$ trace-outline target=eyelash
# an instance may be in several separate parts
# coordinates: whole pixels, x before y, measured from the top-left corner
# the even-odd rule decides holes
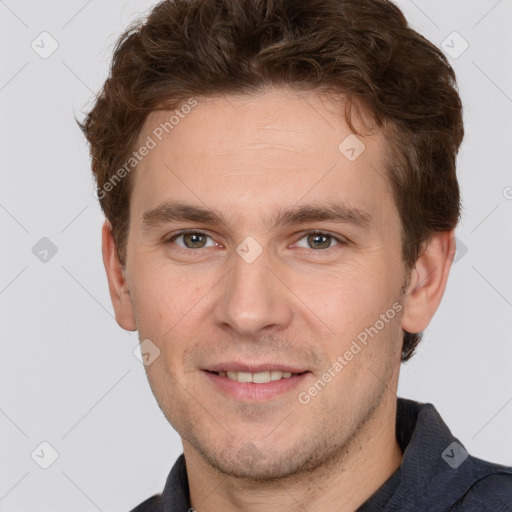
[[[300,237],[297,241],[301,240],[305,237],[309,235],[323,235],[331,238],[339,243],[339,245],[347,245],[348,241],[337,237],[327,232],[319,230],[309,230],[300,233]],[[196,234],[204,236],[211,238],[208,234],[202,231],[198,230],[184,230],[179,232],[172,235],[172,237],[167,239],[165,243],[169,244],[175,241],[179,237],[183,235],[190,234]],[[199,252],[200,249],[206,249],[204,248],[192,249],[184,247],[178,246],[179,250],[191,253],[192,252]],[[335,248],[337,246],[333,246],[326,249],[317,249],[319,250],[310,249],[315,252],[326,252],[330,250]]]

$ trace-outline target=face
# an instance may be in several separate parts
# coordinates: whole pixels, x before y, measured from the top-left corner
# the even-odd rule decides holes
[[[139,137],[141,144],[150,137],[157,143],[141,161],[134,175],[125,274],[133,316],[141,340],[149,339],[157,357],[146,368],[150,385],[165,416],[182,438],[184,446],[224,473],[260,479],[290,475],[313,469],[344,450],[378,412],[396,384],[402,339],[402,289],[406,277],[401,258],[400,221],[385,175],[384,162],[386,139],[380,131],[354,140],[344,118],[342,100],[288,90],[272,90],[260,95],[202,99],[159,141],[155,129],[170,119],[169,111],[150,114]],[[299,374],[266,383],[240,383],[214,373],[239,368],[277,378],[279,369]],[[176,208],[177,203],[196,208]]]

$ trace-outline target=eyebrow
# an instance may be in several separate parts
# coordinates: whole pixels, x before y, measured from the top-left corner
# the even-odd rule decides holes
[[[323,221],[330,221],[342,224],[348,224],[363,228],[368,226],[372,220],[372,216],[368,213],[357,208],[351,207],[342,202],[315,203],[296,206],[286,209],[278,209],[271,222],[271,229],[286,225],[293,225]],[[229,226],[229,223],[222,212],[188,203],[175,201],[168,201],[152,209],[145,211],[141,218],[142,230],[147,231],[172,222],[187,221],[213,225]]]

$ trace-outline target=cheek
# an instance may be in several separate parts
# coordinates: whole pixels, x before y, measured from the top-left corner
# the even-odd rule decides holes
[[[307,297],[306,304],[334,331],[339,335],[351,334],[351,329],[366,323],[378,316],[381,312],[382,305],[386,300],[386,289],[378,277],[364,269],[342,268],[322,276],[318,276],[314,281],[301,279],[301,286],[305,287],[301,292],[302,296]]]
[[[197,277],[197,272],[192,274],[180,267],[156,262],[151,264],[145,264],[141,262],[136,266],[137,270],[135,277],[135,291],[134,295],[141,325],[149,328],[161,336],[168,332],[173,326],[188,314],[192,313],[193,308],[200,302],[208,287],[204,280]]]
[[[208,274],[163,262],[155,261],[139,261],[134,281],[134,300],[140,340],[149,339],[160,349],[160,356],[150,365],[146,367],[150,381],[158,390],[158,383],[164,381],[167,374],[176,375],[188,371],[190,364],[184,362],[187,351],[196,338],[205,340],[203,329],[212,306],[208,301],[208,291],[212,289],[218,281],[213,274],[209,279]]]
[[[317,316],[309,316],[326,334],[323,343],[330,360],[335,360],[337,356],[350,349],[354,340],[372,341],[382,339],[383,343],[371,343],[373,347],[368,350],[364,344],[364,354],[356,356],[361,361],[374,356],[375,351],[386,351],[396,344],[392,342],[399,334],[393,320],[397,315],[399,292],[401,283],[393,268],[384,269],[376,265],[370,268],[345,268],[341,271],[332,272],[328,278],[318,278],[316,287],[308,287],[315,292],[301,295],[307,297],[306,304]],[[384,324],[381,315],[385,316]]]

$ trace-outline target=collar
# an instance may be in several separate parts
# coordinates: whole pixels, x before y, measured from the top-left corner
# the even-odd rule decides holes
[[[433,405],[429,403],[424,404],[398,397],[397,407],[396,437],[404,453],[401,465],[382,487],[357,511],[362,512],[404,512],[422,510],[448,510],[466,494],[476,482],[491,474],[502,473],[512,474],[512,469],[476,458],[468,454],[461,442],[453,435]]]

